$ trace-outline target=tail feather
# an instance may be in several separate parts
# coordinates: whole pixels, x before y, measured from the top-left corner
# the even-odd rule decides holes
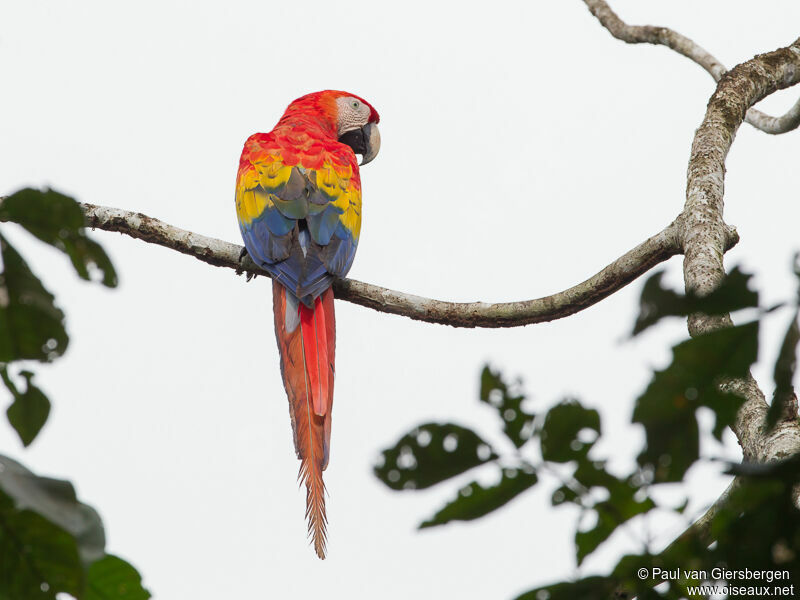
[[[325,416],[329,391],[327,373],[329,369],[327,334],[325,324],[325,312],[322,306],[322,301],[319,296],[314,302],[314,308],[309,308],[304,304],[299,305],[301,324],[303,349],[309,381],[310,393],[313,399],[312,403],[315,413],[320,416]]]
[[[301,462],[298,478],[306,487],[306,514],[308,529],[318,557],[325,558],[326,533],[325,488],[321,472],[326,468],[329,456],[333,391],[333,374],[335,355],[335,321],[332,289],[327,289],[316,301],[312,310],[299,303],[279,283],[273,282],[273,295],[276,335],[280,352],[283,381],[288,396],[296,453]],[[299,319],[291,312],[299,310]]]

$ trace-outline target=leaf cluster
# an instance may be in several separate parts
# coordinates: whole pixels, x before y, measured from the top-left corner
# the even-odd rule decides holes
[[[703,407],[714,415],[713,435],[720,440],[725,428],[732,426],[743,399],[730,392],[730,381],[747,376],[758,355],[759,322],[775,309],[758,311],[754,320],[683,341],[673,347],[669,366],[653,372],[650,382],[635,400],[631,421],[642,426],[646,436],[633,471],[619,475],[608,468],[608,459],[596,456],[595,445],[602,435],[601,415],[574,398],[564,399],[541,413],[531,413],[520,385],[507,383],[501,373],[486,366],[480,376],[480,402],[494,408],[511,451],[504,452],[489,445],[480,434],[453,423],[426,423],[413,430],[384,452],[374,474],[393,490],[423,489],[484,465],[495,465],[498,483],[487,488],[474,481],[461,488],[453,499],[419,526],[429,527],[484,517],[535,486],[544,472],[554,476],[559,483],[551,495],[552,506],[573,505],[580,509],[574,539],[578,566],[620,528],[633,519],[661,509],[683,513],[689,500],[676,507],[658,503],[653,492],[658,485],[682,482],[691,466],[700,460],[700,428],[696,412]],[[792,488],[800,479],[800,460],[794,458],[779,464],[735,469],[740,481],[714,519],[710,534],[717,543],[709,547],[709,538],[694,532],[677,539],[668,549],[654,555],[645,542],[639,554],[622,557],[611,573],[537,588],[521,595],[518,600],[618,598],[678,598],[686,594],[686,586],[698,583],[686,577],[664,581],[639,577],[640,569],[710,570],[714,567],[787,570],[800,575],[800,515],[792,502]],[[758,294],[749,287],[751,276],[735,268],[714,293],[705,297],[676,292],[662,286],[663,273],[656,273],[646,281],[632,335],[639,335],[665,318],[696,313],[715,314],[758,308]],[[797,301],[775,368],[776,394],[770,413],[770,426],[790,414],[798,339],[798,305]]]
[[[72,484],[67,481],[38,476],[13,459],[0,454],[0,600],[55,600],[58,595],[68,594],[80,600],[145,600],[150,597],[136,569],[120,558],[105,552],[105,533],[100,517],[94,509],[78,500]],[[44,391],[35,384],[30,362],[48,363],[60,357],[67,349],[69,342],[63,311],[57,306],[55,298],[8,239],[0,232],[0,377],[12,400],[5,414],[25,447],[34,442],[50,415],[51,403]],[[0,222],[17,224],[41,241],[66,254],[79,277],[86,280],[96,279],[106,287],[117,286],[117,275],[109,257],[100,245],[86,236],[82,209],[75,200],[52,190],[25,189],[0,200]]]
[[[55,298],[8,239],[0,233],[0,259],[2,266],[0,273],[0,375],[14,402],[7,411],[8,419],[26,447],[32,442],[46,422],[50,409],[50,403],[44,392],[32,383],[34,373],[27,369],[18,373],[25,381],[25,389],[21,391],[8,370],[8,365],[23,360],[50,362],[62,355],[68,347],[69,337],[66,330],[64,312],[56,305]],[[100,245],[86,236],[82,209],[74,199],[52,190],[42,191],[26,188],[0,200],[0,222],[15,223],[43,242],[66,254],[78,275],[88,281],[94,273],[106,287],[116,287],[117,275],[109,257]]]

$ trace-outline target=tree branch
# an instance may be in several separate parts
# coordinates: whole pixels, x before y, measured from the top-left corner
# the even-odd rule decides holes
[[[786,133],[800,126],[800,100],[784,115],[778,118],[767,115],[751,107],[769,94],[797,83],[800,70],[800,40],[781,50],[756,57],[726,73],[725,67],[712,55],[688,38],[668,28],[649,26],[629,26],[620,19],[604,0],[583,0],[590,11],[614,37],[628,43],[649,43],[667,46],[703,67],[719,84],[709,103],[705,118],[694,139],[689,166],[684,227],[680,233],[684,255],[684,276],[686,288],[705,294],[716,288],[724,276],[723,255],[727,230],[722,218],[725,159],[739,126],[744,121],[769,134]],[[765,428],[768,405],[756,381],[750,376],[744,379],[725,382],[722,388],[745,398],[733,428],[742,448],[745,461],[763,462],[784,458],[800,451],[800,427],[797,420],[797,404],[793,404],[770,432]],[[740,481],[736,478],[715,503],[669,547],[690,535],[710,543],[710,523]],[[697,314],[689,318],[688,327],[692,336],[733,325],[729,315],[712,317]]]
[[[726,72],[726,68],[716,58],[690,39],[666,27],[650,26],[631,26],[622,21],[604,0],[583,0],[590,11],[615,38],[631,44],[644,43],[666,46],[688,58],[702,67],[718,82]],[[789,132],[800,126],[800,98],[789,111],[781,117],[773,117],[751,107],[747,112],[745,120],[754,127],[769,134],[779,134]]]
[[[666,228],[637,246],[585,281],[561,292],[542,298],[523,301],[491,304],[483,302],[457,303],[425,298],[350,279],[338,280],[334,283],[335,297],[382,312],[404,316],[417,320],[460,327],[484,327],[488,328],[513,327],[559,319],[581,311],[614,293],[656,265],[681,252],[679,233],[684,227],[684,218],[682,214]],[[240,263],[241,246],[183,230],[143,214],[82,203],[88,226],[108,231],[116,231],[147,242],[160,245],[194,257],[209,264],[251,274],[268,275],[247,257]],[[726,228],[725,249],[732,247],[739,240],[735,230]]]
[[[686,288],[702,295],[709,293],[718,286],[724,276],[723,255],[726,229],[722,218],[725,168],[725,159],[748,108],[775,91],[800,82],[800,38],[788,47],[757,56],[724,74],[709,102],[705,117],[694,138],[688,170],[684,228],[681,233],[684,256],[684,277]],[[800,451],[800,427],[796,419],[797,413],[786,415],[772,431],[766,428],[767,403],[756,382],[750,376],[746,379],[724,382],[723,388],[744,397],[745,401],[733,429],[743,449],[744,460],[763,462],[787,457]],[[697,314],[688,319],[689,334],[695,336],[733,324],[729,315],[712,316]]]

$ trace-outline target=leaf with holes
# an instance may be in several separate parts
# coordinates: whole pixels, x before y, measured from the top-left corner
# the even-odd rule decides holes
[[[556,489],[551,496],[551,504],[554,506],[558,506],[565,503],[571,503],[580,504],[580,498],[582,497],[579,491],[570,486],[565,484]]]
[[[25,188],[4,199],[0,205],[0,221],[9,221],[16,222],[42,241],[55,247],[68,255],[80,278],[91,279],[91,270],[95,269],[101,274],[103,286],[114,287],[118,284],[115,270],[108,256],[100,245],[86,236],[84,224],[84,214],[78,202],[71,198],[52,190],[43,191]]]
[[[593,527],[584,531],[577,531],[575,537],[577,564],[581,565],[584,559],[598,548],[601,543],[605,542],[618,527],[637,515],[643,514],[655,508],[655,504],[651,498],[645,497],[640,501],[635,498],[635,491],[631,488],[629,493],[623,495],[619,493],[605,501],[596,503],[592,508],[596,515],[597,521]]]
[[[673,347],[673,360],[666,369],[656,372],[644,393],[637,399],[632,420],[645,426],[646,447],[638,458],[640,465],[654,469],[655,482],[680,481],[687,470],[699,457],[699,438],[696,410],[703,405],[714,411],[716,421],[714,432],[719,439],[725,427],[731,425],[743,400],[739,397],[719,390],[718,383],[724,378],[740,378],[746,376],[752,363],[756,360],[758,348],[758,321],[718,330],[683,342]]]
[[[25,447],[30,445],[46,422],[51,408],[50,402],[46,395],[36,386],[32,383],[33,373],[29,371],[21,371],[20,375],[26,379],[26,388],[24,392],[20,392],[9,376],[6,367],[0,366],[0,376],[11,393],[14,400],[7,410],[7,415],[9,422],[16,431]]]
[[[48,292],[23,259],[9,243],[0,234],[0,254],[3,264],[3,270],[0,274],[0,363],[7,363],[15,360],[26,359],[45,361],[51,360],[64,352],[68,344],[68,336],[64,327],[64,313],[54,305],[54,296]]]
[[[385,484],[394,490],[411,489],[424,489],[498,457],[491,446],[471,430],[451,423],[427,423],[419,426],[404,436],[393,447],[383,451],[380,464],[374,468],[375,475]]]
[[[602,488],[607,489],[611,498],[620,495],[626,498],[628,494],[633,493],[642,486],[633,484],[631,478],[620,479],[608,471],[607,462],[603,460],[591,461],[587,460],[579,462],[576,469],[573,474],[573,478],[586,490],[583,493],[584,497],[592,488]]]
[[[599,413],[595,410],[584,408],[576,399],[568,399],[550,409],[547,414],[540,435],[542,456],[545,460],[562,463],[572,460],[578,460],[586,456],[601,432],[600,419]],[[587,439],[583,433],[586,429],[593,431],[592,439]]]
[[[639,486],[632,484],[630,479],[619,479],[607,471],[606,461],[579,460],[571,480],[555,490],[551,499],[554,506],[568,502],[576,504],[581,507],[590,506],[595,502],[591,494],[593,489],[601,488],[606,490],[611,498],[618,496],[626,497],[632,489],[636,490]]]
[[[555,491],[552,498],[553,506],[568,502],[576,504],[586,513],[594,513],[597,523],[590,529],[576,532],[575,539],[578,565],[615,531],[617,527],[634,517],[653,509],[656,505],[646,492],[646,482],[635,474],[621,479],[610,473],[606,461],[579,460],[571,481]],[[602,500],[598,499],[597,491],[603,489],[608,495]]]
[[[736,266],[712,293],[701,298],[691,293],[685,295],[666,288],[662,285],[663,271],[657,272],[647,279],[643,287],[640,299],[640,310],[631,335],[637,335],[663,318],[671,316],[685,316],[697,312],[708,314],[723,314],[746,308],[758,306],[758,293],[749,289],[748,284],[752,276],[744,273]]]
[[[456,499],[448,503],[430,519],[420,524],[419,529],[442,525],[454,520],[467,521],[481,517],[503,506],[517,496],[537,483],[538,477],[532,469],[527,470],[519,468],[507,468],[502,470],[502,477],[497,485],[485,487],[474,481],[460,490]]]
[[[480,400],[494,407],[502,420],[505,434],[518,449],[529,440],[533,432],[534,414],[526,412],[522,406],[526,398],[523,394],[506,383],[499,372],[492,371],[489,366],[485,366],[481,375]]]

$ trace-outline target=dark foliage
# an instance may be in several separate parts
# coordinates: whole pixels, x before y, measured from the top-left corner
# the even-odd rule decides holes
[[[136,569],[123,560],[105,552],[105,532],[98,513],[91,507],[78,501],[72,484],[66,481],[37,476],[13,459],[0,455],[0,600],[54,600],[58,594],[66,593],[80,600],[146,600],[151,594],[141,586],[141,578]],[[69,343],[64,314],[56,305],[55,299],[6,237],[0,236],[0,257],[3,261],[0,276],[0,376],[11,397],[6,416],[25,447],[30,446],[44,426],[50,413],[51,403],[45,392],[33,383],[34,373],[28,368],[18,368],[21,361],[50,362],[63,355]],[[108,256],[99,244],[86,237],[82,210],[76,201],[57,192],[26,189],[0,201],[0,222],[12,222],[21,226],[40,240],[64,252],[81,278],[89,280],[95,275],[104,286],[113,287],[117,284],[116,273]]]
[[[404,447],[410,472],[402,481],[423,475],[427,487],[481,465],[494,465],[499,482],[486,488],[474,481],[459,489],[455,498],[419,527],[439,526],[454,520],[470,520],[487,515],[533,487],[542,471],[559,472],[571,465],[571,472],[552,493],[552,505],[574,504],[594,525],[588,528],[576,527],[574,541],[578,565],[629,520],[656,510],[684,511],[686,503],[678,507],[658,505],[651,492],[659,484],[682,482],[689,468],[701,458],[697,410],[704,406],[716,416],[712,434],[720,440],[725,428],[732,424],[743,399],[719,389],[722,381],[745,376],[758,356],[759,321],[773,311],[761,311],[757,320],[686,340],[672,348],[672,360],[665,369],[654,372],[651,381],[636,400],[632,420],[645,428],[645,444],[638,456],[639,467],[622,477],[607,470],[607,460],[595,455],[594,444],[602,434],[600,413],[584,406],[576,399],[565,399],[538,415],[528,410],[521,386],[508,384],[498,371],[485,367],[480,378],[480,401],[497,409],[505,434],[517,452],[485,455],[484,460],[473,460],[474,445],[466,450],[472,461],[458,455],[436,454],[436,461],[428,461],[429,453],[418,453],[411,443],[419,429],[405,436],[383,456],[398,456]],[[643,546],[641,553],[622,557],[614,569],[606,575],[556,583],[523,593],[517,600],[555,600],[627,598],[685,598],[688,587],[714,579],[713,568],[781,571],[800,581],[800,514],[792,502],[792,489],[800,480],[800,459],[794,458],[768,465],[741,465],[732,467],[740,482],[712,521],[710,536],[716,542],[709,547],[707,535],[685,534],[658,555]],[[679,293],[662,287],[662,273],[656,273],[645,283],[633,332],[635,336],[664,318],[700,312],[718,314],[758,306],[758,293],[749,289],[750,276],[735,268],[716,292],[704,298]],[[776,395],[770,415],[773,423],[787,412],[786,403],[792,400],[798,338],[797,302],[775,368]],[[415,489],[388,480],[385,463],[375,474],[393,489]],[[460,431],[465,439],[480,440],[478,433]],[[667,570],[679,575],[666,577]]]

